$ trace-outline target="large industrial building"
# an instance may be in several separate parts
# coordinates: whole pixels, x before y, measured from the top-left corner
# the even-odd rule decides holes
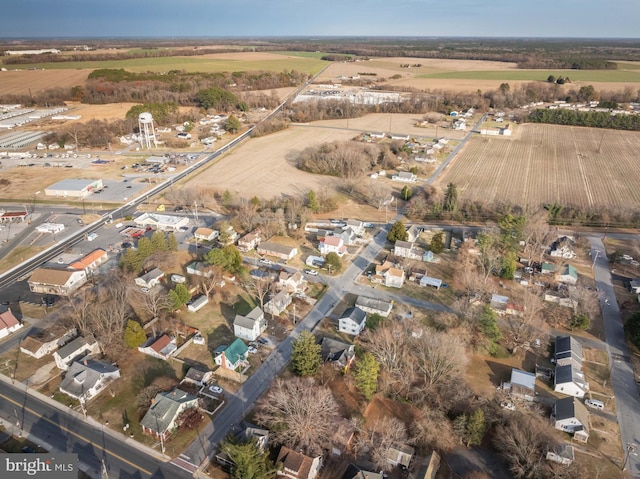
[[[83,198],[88,196],[94,192],[103,189],[103,183],[101,179],[65,179],[45,189],[45,194],[48,196],[65,197],[76,197]]]

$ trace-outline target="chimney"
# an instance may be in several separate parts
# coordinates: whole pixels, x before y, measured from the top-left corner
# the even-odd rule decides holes
[[[155,402],[155,398],[152,398],[151,400],[151,404],[152,406]]]
[[[84,366],[87,366],[87,360],[86,357],[83,361]]]
[[[226,356],[224,351],[222,351],[221,356],[221,367],[226,369]]]

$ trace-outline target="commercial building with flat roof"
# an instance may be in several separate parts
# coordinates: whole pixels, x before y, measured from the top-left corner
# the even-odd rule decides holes
[[[65,179],[54,184],[45,189],[45,195],[49,196],[64,197],[87,197],[95,191],[104,189],[103,183],[101,179]]]

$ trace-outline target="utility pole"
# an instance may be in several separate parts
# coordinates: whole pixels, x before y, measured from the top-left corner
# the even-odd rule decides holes
[[[195,215],[195,220],[198,221],[198,214],[197,205],[197,201],[194,201]]]
[[[632,455],[637,456],[636,452],[636,447],[635,445],[631,443],[627,443],[626,447],[626,451],[624,461],[622,467],[622,471],[626,470],[628,459],[629,461],[629,456]]]
[[[594,259],[592,265],[592,269],[594,269],[596,261],[597,261],[600,251],[598,249],[595,254]]]

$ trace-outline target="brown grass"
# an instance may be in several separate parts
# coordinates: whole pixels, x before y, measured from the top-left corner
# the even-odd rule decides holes
[[[0,72],[0,92],[7,94],[26,95],[31,93],[35,94],[53,88],[70,88],[77,85],[84,85],[88,76],[92,69],[78,69],[76,70],[32,70],[10,71]]]

